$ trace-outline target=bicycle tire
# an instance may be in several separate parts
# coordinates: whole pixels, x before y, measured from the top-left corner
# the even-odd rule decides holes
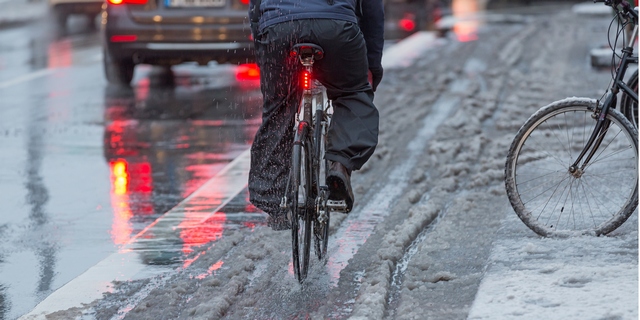
[[[304,124],[301,124],[296,135],[296,143],[294,143],[291,168],[292,172],[291,218],[292,242],[292,253],[294,274],[299,282],[303,283],[307,276],[309,267],[311,240],[311,222],[312,214],[308,204],[308,196],[311,189],[311,165],[308,157],[310,148],[309,137],[303,128]]]
[[[620,104],[620,111],[638,128],[638,102],[636,101],[630,96],[623,91],[622,90],[622,94]],[[638,69],[632,75],[627,82],[627,85],[638,95]]]
[[[323,111],[316,111],[314,125],[315,125],[314,134],[315,147],[316,155],[315,159],[318,163],[315,163],[314,172],[317,181],[320,182],[320,177],[325,177],[326,175],[327,161],[323,159],[326,148],[326,137],[323,133],[323,123],[329,124],[330,116]],[[318,216],[318,208],[316,207],[314,223],[313,227],[314,231],[314,236],[315,252],[319,261],[327,262],[326,258],[327,256],[329,234],[330,216],[330,212],[326,207],[326,220],[322,222],[319,221]],[[327,100],[326,91],[323,90],[323,94],[316,99],[318,99],[317,103],[323,106]],[[320,199],[327,199],[328,195],[327,193],[321,194],[322,191],[318,188],[315,194],[320,195]],[[319,183],[315,185],[319,187]]]
[[[573,163],[591,134],[596,123],[592,116],[597,105],[597,100],[585,98],[571,98],[555,102],[539,110],[528,119],[517,133],[509,149],[505,166],[505,186],[510,203],[521,221],[533,231],[542,236],[570,236],[578,234],[604,235],[614,230],[624,223],[635,210],[638,204],[638,137],[637,130],[624,115],[612,108],[606,118],[610,123],[600,147],[580,176],[570,173],[568,169]]]

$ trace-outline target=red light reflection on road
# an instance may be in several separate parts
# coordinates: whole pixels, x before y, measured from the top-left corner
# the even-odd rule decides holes
[[[68,39],[64,39],[50,43],[48,47],[48,68],[52,68],[67,67],[72,64],[72,47],[71,40],[67,38]]]
[[[114,211],[114,218],[112,226],[111,235],[115,244],[120,245],[126,244],[130,239],[132,235],[133,229],[130,221],[133,216],[142,214],[149,215],[154,213],[153,205],[151,198],[153,189],[152,184],[151,167],[148,162],[135,163],[131,164],[123,159],[118,159],[110,162],[111,176],[111,205]],[[132,201],[132,194],[135,201]]]
[[[209,276],[215,272],[217,270],[221,268],[224,263],[222,260],[220,260],[208,268],[207,272],[201,274],[195,277],[196,279],[200,279],[201,280]]]
[[[477,19],[469,19],[480,10],[478,0],[453,0],[452,7],[453,16],[460,20],[454,25],[453,30],[460,42],[467,42],[477,40],[477,32],[480,24]]]
[[[201,207],[194,207],[188,208],[184,214],[185,216],[182,222],[177,227],[180,231],[180,237],[183,243],[182,248],[182,252],[186,254],[192,252],[194,247],[200,246],[214,241],[218,239],[222,236],[224,226],[226,219],[226,214],[222,212],[218,212],[202,223],[200,219],[203,213],[200,209],[209,209],[209,206],[203,206]]]
[[[334,251],[329,255],[327,263],[327,269],[335,286],[340,278],[340,272],[348,265],[348,261],[353,257],[360,247],[369,237],[377,224],[377,221],[367,220],[363,221],[359,220],[347,220],[348,225],[343,233],[337,238]]]
[[[141,79],[140,80],[136,85],[135,96],[135,101],[138,102],[143,102],[147,101],[149,97],[150,87],[150,79],[149,77],[145,77]]]
[[[123,245],[127,243],[131,237],[132,229],[130,221],[132,214],[129,204],[129,198],[127,192],[128,178],[126,161],[119,159],[110,163],[112,188],[111,197],[111,205],[114,211],[114,217],[112,225],[111,234],[112,239],[116,245]]]

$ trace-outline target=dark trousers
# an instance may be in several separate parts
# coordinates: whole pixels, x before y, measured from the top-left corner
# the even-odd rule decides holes
[[[326,159],[339,162],[351,170],[358,170],[373,155],[378,139],[379,114],[373,103],[373,92],[368,80],[368,66],[365,41],[357,24],[344,21],[323,19],[309,19],[277,24],[266,28],[256,39],[256,55],[261,74],[261,88],[264,100],[262,123],[256,134],[251,150],[251,167],[249,175],[250,202],[271,215],[281,215],[279,206],[289,177],[295,117],[302,91],[299,86],[299,75],[302,67],[298,59],[290,57],[289,52],[295,43],[311,42],[321,46],[325,53],[324,58],[314,63],[314,75],[327,89],[328,96],[333,102],[334,112],[327,136]]]

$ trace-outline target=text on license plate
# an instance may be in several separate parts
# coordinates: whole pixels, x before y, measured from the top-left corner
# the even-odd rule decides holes
[[[173,7],[220,7],[225,6],[226,0],[166,0],[165,2],[168,6]]]

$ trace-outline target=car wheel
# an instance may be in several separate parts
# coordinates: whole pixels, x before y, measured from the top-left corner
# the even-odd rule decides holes
[[[98,14],[87,14],[88,21],[90,30],[96,30],[98,29],[97,25],[97,21],[96,21]]]
[[[59,28],[59,30],[65,30],[69,14],[65,9],[59,6],[57,6],[53,8],[53,18],[57,28]]]
[[[129,85],[133,77],[134,69],[135,65],[131,59],[115,59],[105,50],[103,55],[103,59],[104,69],[105,75],[109,83],[121,85]]]

